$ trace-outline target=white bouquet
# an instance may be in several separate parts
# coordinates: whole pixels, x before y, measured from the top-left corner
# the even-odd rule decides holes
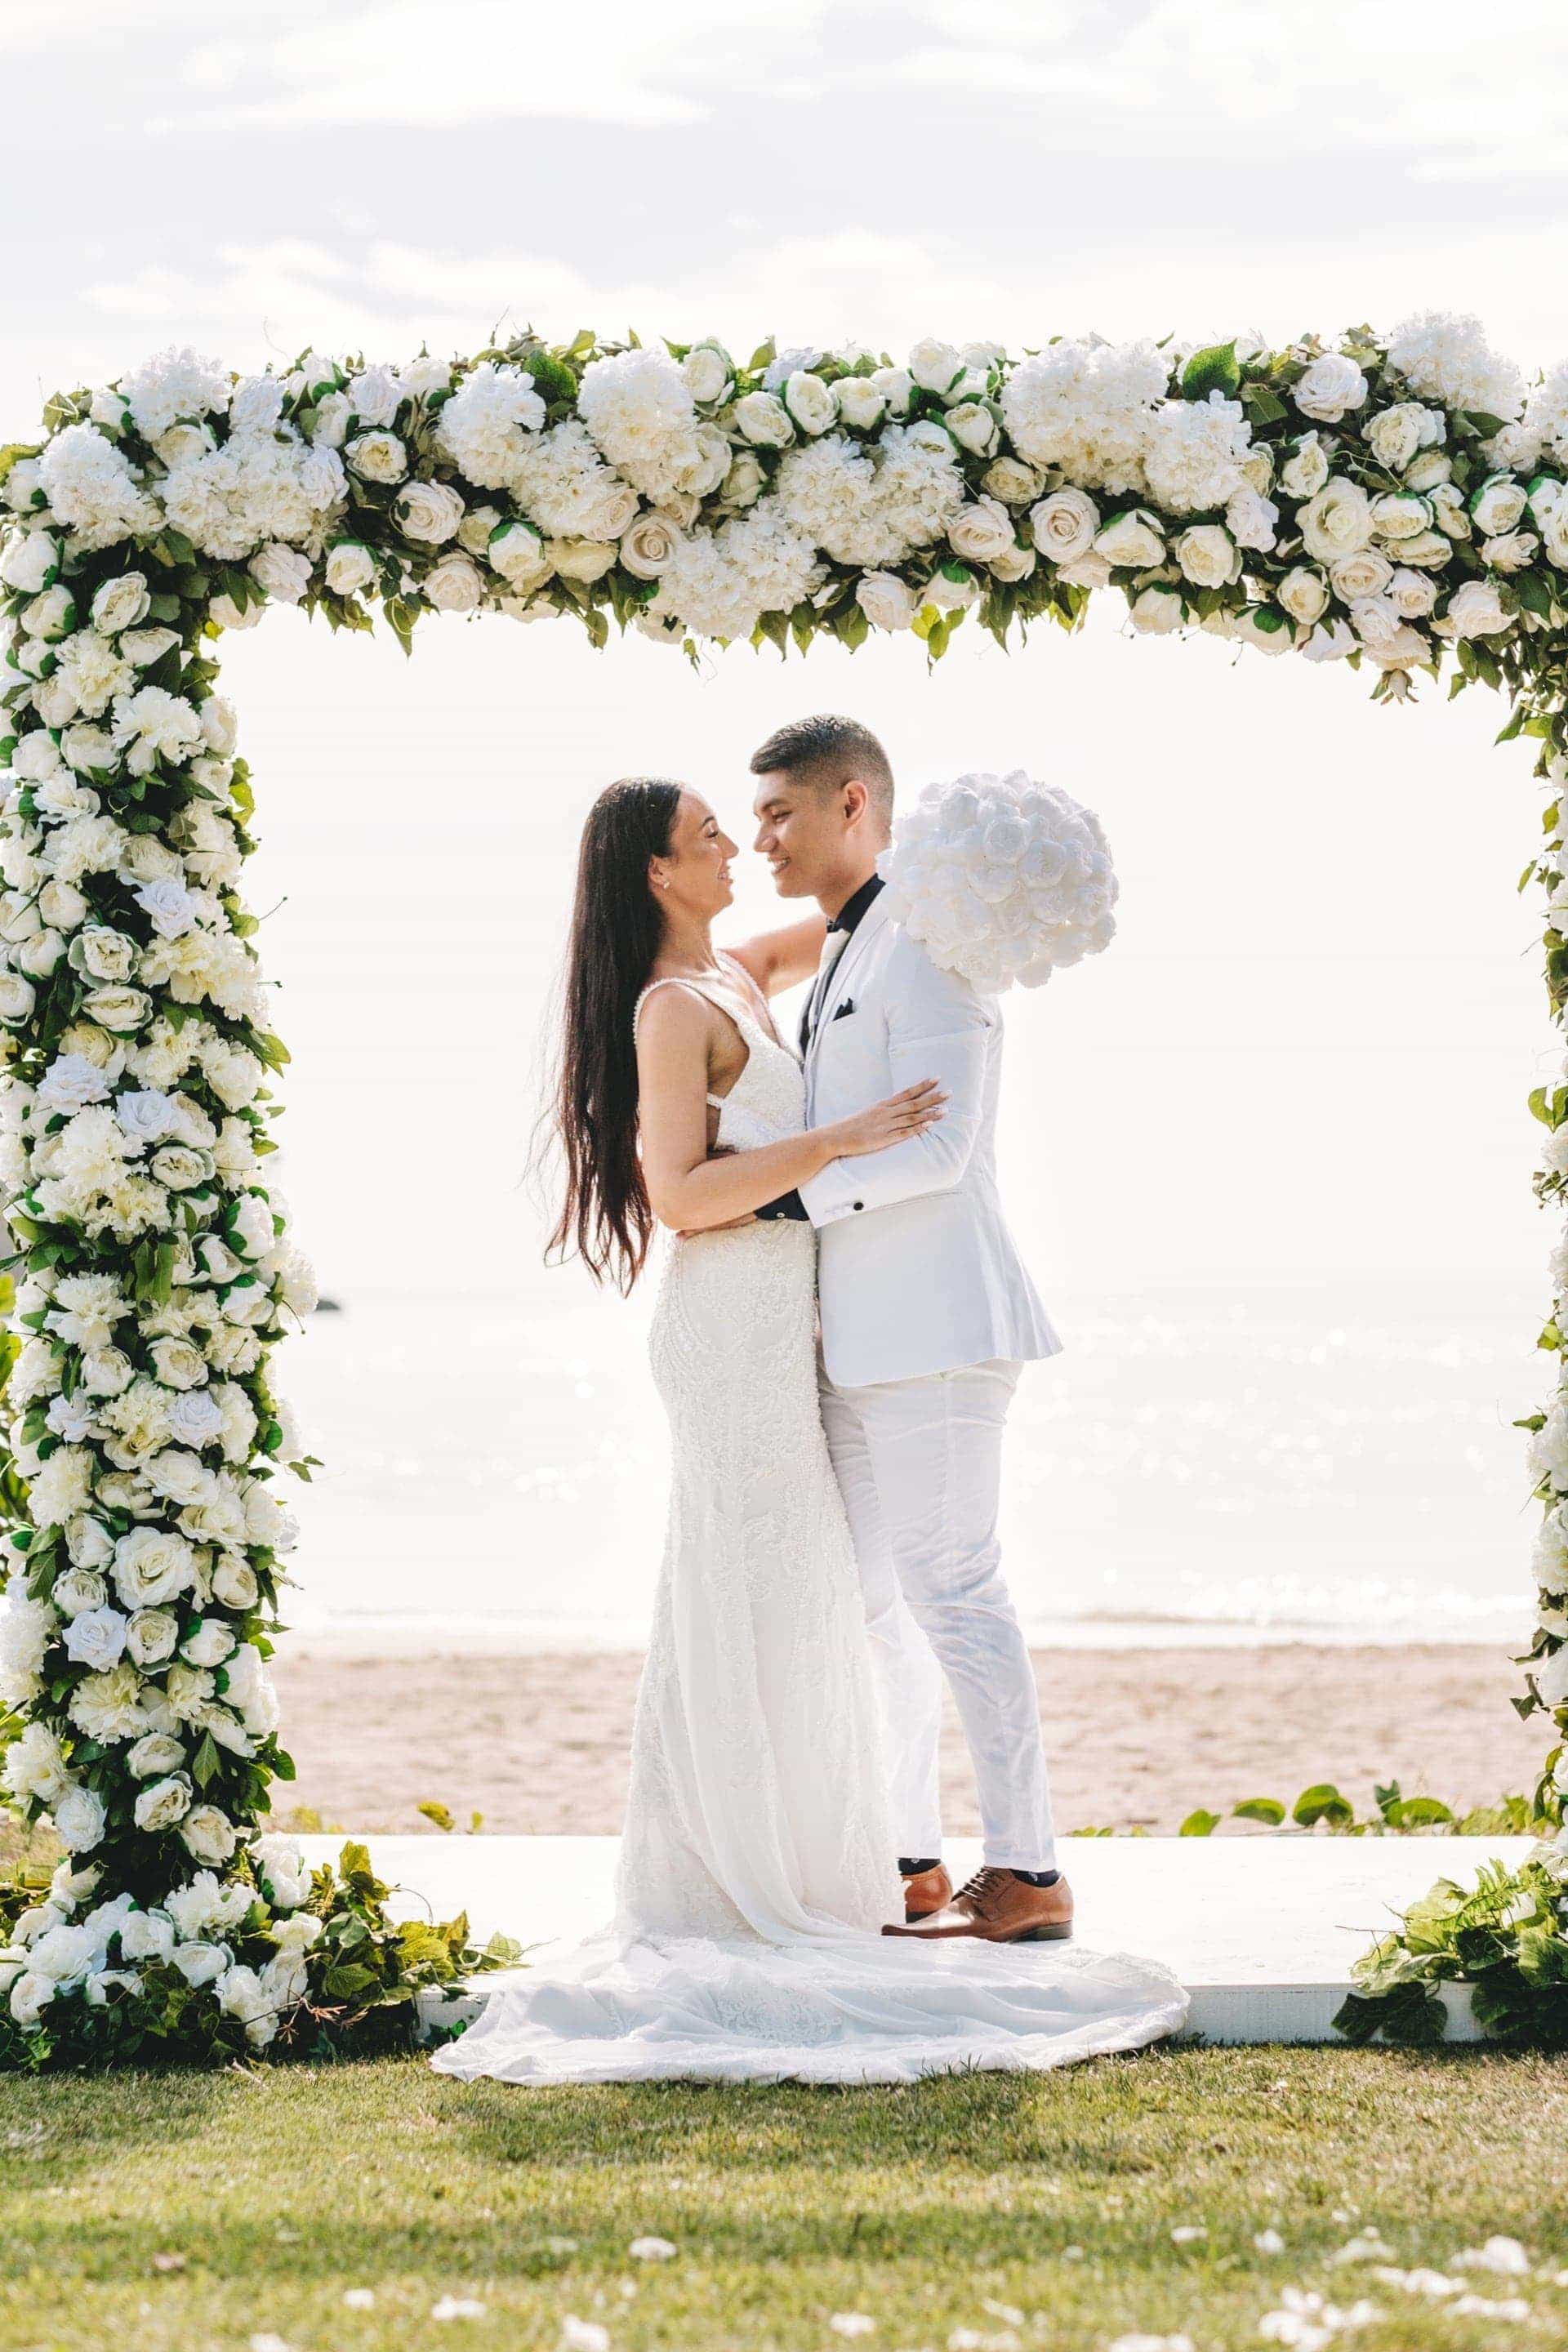
[[[925,787],[913,811],[896,824],[893,843],[879,860],[892,916],[942,968],[955,971],[984,993],[997,993],[1014,982],[1038,988],[1056,971],[1107,947],[1115,932],[1114,908],[1119,888],[1105,834],[1097,816],[1061,788],[1037,782],[1020,770],[1005,776],[977,773]]]

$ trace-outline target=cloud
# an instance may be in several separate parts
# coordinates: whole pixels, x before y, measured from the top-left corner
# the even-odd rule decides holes
[[[392,0],[392,5],[327,12],[277,37],[226,37],[195,47],[184,59],[180,79],[207,122],[218,125],[397,125],[436,128],[501,119],[552,118],[648,128],[683,127],[709,115],[714,88],[758,86],[765,76],[786,68],[795,79],[827,0],[799,0],[784,18],[762,0],[730,0],[717,47],[712,10],[697,0],[666,0],[653,11],[637,0],[599,0],[595,9],[520,9],[513,0],[447,0],[435,17],[426,0]]]

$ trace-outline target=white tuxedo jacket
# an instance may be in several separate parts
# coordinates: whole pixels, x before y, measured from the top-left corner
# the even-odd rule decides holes
[[[922,1079],[939,1079],[950,1097],[943,1118],[923,1133],[873,1154],[837,1160],[798,1189],[819,1241],[819,1291],[825,1360],[829,1378],[843,1387],[910,1379],[999,1359],[1024,1360],[1050,1357],[1062,1348],[1007,1230],[997,1190],[994,1140],[1004,1037],[999,1005],[941,968],[891,920],[879,893],[849,938],[828,981],[805,1059],[807,1123],[814,1128],[852,1114]]]

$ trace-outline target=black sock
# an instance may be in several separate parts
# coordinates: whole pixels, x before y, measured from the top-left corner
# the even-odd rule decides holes
[[[901,1876],[909,1877],[922,1874],[938,1867],[940,1864],[940,1857],[925,1858],[915,1858],[900,1857],[899,1861],[899,1870]]]
[[[1021,1881],[1037,1887],[1047,1887],[1058,1882],[1060,1874],[1058,1871],[1033,1872],[1015,1868],[1011,1874]]]

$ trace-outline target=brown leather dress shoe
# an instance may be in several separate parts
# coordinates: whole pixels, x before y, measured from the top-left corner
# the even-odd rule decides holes
[[[944,1865],[939,1862],[927,1871],[903,1876],[903,1884],[907,1923],[911,1924],[933,1916],[953,1902],[953,1885]]]
[[[1035,1886],[1008,1869],[987,1865],[968,1881],[948,1906],[904,1927],[884,1927],[884,1935],[912,1937],[926,1940],[966,1937],[1002,1942],[1069,1939],[1073,1931],[1073,1899],[1066,1879],[1059,1876],[1051,1886]]]

